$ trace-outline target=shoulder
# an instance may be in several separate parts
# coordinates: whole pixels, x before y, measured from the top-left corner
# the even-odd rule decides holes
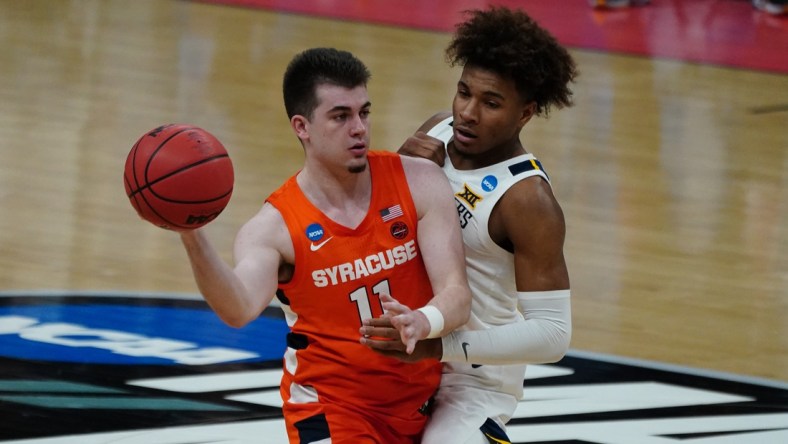
[[[541,212],[551,212],[560,211],[560,206],[553,192],[551,185],[542,176],[533,176],[514,183],[504,195],[505,203],[507,207],[517,211],[528,210],[537,210]]]
[[[437,113],[432,116],[419,127],[417,131],[421,131],[426,132],[433,128],[436,125],[447,118],[452,116],[451,111],[442,111]]]
[[[242,245],[273,248],[281,252],[288,251],[288,245],[292,245],[290,239],[289,231],[282,215],[271,203],[266,202],[261,209],[244,224],[240,229],[236,238],[236,245]]]
[[[516,182],[506,191],[498,205],[498,209],[506,225],[515,229],[507,230],[511,237],[512,231],[521,233],[522,221],[527,217],[529,221],[529,232],[538,232],[543,230],[563,232],[565,228],[564,214],[557,200],[549,183],[541,177],[535,176]]]
[[[406,156],[402,155],[397,155],[400,157],[408,182],[428,180],[433,180],[433,176],[445,179],[445,175],[440,166],[429,160],[419,157]]]
[[[420,217],[428,212],[438,203],[444,201],[450,201],[452,194],[450,185],[441,167],[430,160],[418,157],[400,156],[408,186],[415,205]]]

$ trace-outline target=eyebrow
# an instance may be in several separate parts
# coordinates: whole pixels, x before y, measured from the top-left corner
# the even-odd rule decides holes
[[[348,112],[352,110],[352,107],[345,105],[337,105],[327,111],[327,113],[332,113],[340,111],[344,112]],[[371,107],[371,103],[372,102],[368,101],[359,109],[363,109]]]
[[[501,94],[495,91],[489,90],[484,90],[483,92],[482,90],[482,95],[495,97],[501,100],[506,100],[506,98]],[[472,89],[468,86],[469,85],[461,80],[457,82],[461,86],[467,89]]]

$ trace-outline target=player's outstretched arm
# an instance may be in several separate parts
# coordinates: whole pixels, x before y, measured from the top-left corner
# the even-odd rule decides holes
[[[234,255],[236,265],[234,269],[222,259],[202,229],[181,232],[181,238],[187,252],[196,282],[201,293],[210,306],[226,324],[236,327],[240,327],[255,319],[270,303],[276,291],[279,266],[282,260],[279,247],[289,236],[279,213],[267,204],[262,210],[241,228],[235,240]]]

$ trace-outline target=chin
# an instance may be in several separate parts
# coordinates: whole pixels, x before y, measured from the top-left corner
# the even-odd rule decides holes
[[[348,167],[348,171],[351,173],[356,173],[354,174],[362,173],[366,170],[367,166],[366,161],[364,164],[358,165],[352,165]]]
[[[479,148],[474,144],[469,144],[461,143],[455,140],[454,143],[454,148],[456,152],[462,155],[467,156],[471,156],[475,155],[479,153],[477,148]]]

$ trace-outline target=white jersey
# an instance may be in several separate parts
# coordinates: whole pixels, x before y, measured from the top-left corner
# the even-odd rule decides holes
[[[455,200],[461,223],[467,261],[467,273],[473,296],[470,321],[462,328],[475,330],[524,321],[519,310],[514,268],[514,255],[497,245],[490,236],[488,226],[491,213],[498,201],[510,187],[521,180],[538,175],[550,183],[538,160],[531,154],[524,154],[484,168],[469,170],[456,170],[447,155],[443,168],[455,193]],[[470,363],[445,363],[441,386],[454,387],[478,387],[498,394],[495,407],[487,406],[487,415],[504,423],[508,421],[522,395],[525,365],[489,365],[475,366]],[[437,124],[427,134],[441,140],[448,146],[453,134],[451,117]]]

